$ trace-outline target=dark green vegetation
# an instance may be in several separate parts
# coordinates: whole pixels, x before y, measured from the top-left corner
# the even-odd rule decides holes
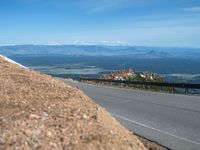
[[[179,92],[174,89],[170,87],[163,87],[153,86],[139,85],[135,84],[137,85],[129,84],[128,87],[131,88],[139,89],[146,90],[155,91],[159,91],[171,93],[176,93]]]
[[[165,87],[151,86],[141,85],[137,85],[129,84],[128,87],[140,89],[142,89],[154,91],[164,91],[172,93],[172,92],[176,92],[173,88],[169,87]],[[152,80],[149,80],[151,79],[141,77],[138,73],[137,75],[132,77],[128,78],[129,81],[137,81],[152,82],[156,82],[163,83],[165,82],[164,79],[158,76],[154,76],[156,77]]]
[[[148,78],[141,77],[141,76],[138,72],[135,76],[127,77],[126,80],[133,81],[139,81],[152,82],[165,82],[163,81],[165,80],[160,77],[156,75],[154,79],[152,80]]]

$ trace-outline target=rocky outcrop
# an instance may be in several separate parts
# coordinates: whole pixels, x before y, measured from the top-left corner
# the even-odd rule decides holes
[[[126,80],[143,81],[148,81],[159,82],[163,82],[163,81],[159,76],[154,73],[146,72],[135,72],[131,69],[125,69],[121,70],[118,71],[105,74],[100,77],[100,79],[113,80]]]
[[[106,74],[99,78],[101,79],[116,80],[124,80],[124,79],[132,76],[135,75],[134,71],[131,69],[125,69],[121,70],[107,74]]]
[[[107,149],[142,150],[146,149],[140,141],[114,119],[107,111],[96,104],[81,91],[76,88],[70,86],[63,82],[46,75],[27,69],[22,68],[16,64],[13,64],[0,57],[0,135],[0,149],[41,149],[39,150],[58,149],[68,150],[75,149],[91,150],[100,149]]]

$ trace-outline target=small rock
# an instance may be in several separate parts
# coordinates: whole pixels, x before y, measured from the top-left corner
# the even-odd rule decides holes
[[[0,145],[6,144],[5,143],[4,139],[0,137]]]
[[[45,112],[43,112],[42,115],[42,121],[44,121],[48,118],[48,114]]]
[[[6,121],[6,119],[2,117],[1,119],[0,117],[0,121],[3,123],[7,122]]]
[[[24,131],[24,134],[29,137],[31,137],[32,133],[32,131],[28,129],[29,130]]]
[[[37,130],[33,130],[32,133],[33,136],[38,136],[43,132],[39,129],[35,129]]]
[[[31,108],[31,111],[35,111],[36,109],[35,108]]]
[[[37,141],[31,140],[27,142],[29,143],[28,144],[31,149],[37,149],[39,147],[39,143]]]
[[[46,117],[48,117],[48,113],[45,112],[44,111],[42,115]]]
[[[47,136],[50,137],[52,136],[52,133],[49,131],[47,131]]]
[[[85,113],[83,116],[84,119],[89,119],[89,115],[88,117]]]
[[[52,147],[57,148],[57,145],[54,143],[51,142],[49,143]]]
[[[41,117],[35,114],[32,114],[28,117],[31,119],[39,119]]]

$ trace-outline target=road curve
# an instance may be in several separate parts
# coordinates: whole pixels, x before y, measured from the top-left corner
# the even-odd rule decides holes
[[[174,94],[161,93],[155,92],[126,89],[106,87],[91,85],[86,84],[72,81],[66,81],[70,84],[77,87],[83,91],[97,103],[105,108],[119,121],[127,128],[132,131],[147,138],[157,142],[171,149],[176,150],[200,150],[200,97],[196,96],[190,96]]]

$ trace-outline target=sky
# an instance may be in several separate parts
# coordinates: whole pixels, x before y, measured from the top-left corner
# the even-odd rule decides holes
[[[176,47],[193,47],[200,48],[200,0],[0,0],[0,45],[37,44],[93,44],[116,45],[128,45],[151,46]]]

